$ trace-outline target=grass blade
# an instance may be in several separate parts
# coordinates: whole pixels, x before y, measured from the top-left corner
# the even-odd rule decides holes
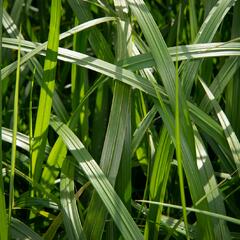
[[[240,175],[240,144],[236,135],[232,128],[230,123],[224,112],[222,110],[220,106],[217,102],[214,96],[211,92],[210,90],[205,83],[201,80],[200,81],[213,106],[216,112],[218,118],[220,122],[224,132],[230,148],[232,153],[233,158],[239,175]]]
[[[54,129],[62,138],[64,142],[77,161],[79,166],[80,166],[88,177],[94,188],[98,193],[101,199],[108,210],[114,221],[124,237],[127,239],[134,239],[138,240],[143,238],[138,228],[132,218],[119,198],[113,189],[110,183],[105,176],[100,168],[85,148],[80,141],[69,128],[60,121],[54,117],[51,120],[51,125]]]
[[[127,128],[131,121],[130,120],[131,92],[131,88],[124,84],[117,82],[114,87],[113,99],[111,109],[108,126],[106,134],[101,157],[100,162],[100,166],[112,185],[114,186],[116,181],[118,171],[124,146],[124,141]],[[84,225],[84,229],[88,237],[88,238],[101,239],[105,224],[106,210],[102,205],[98,196],[95,191],[91,200],[88,210],[87,216]],[[123,59],[131,52],[131,41],[130,34],[131,30],[128,19],[125,13],[127,9],[125,1],[120,2],[116,1],[114,3],[118,13],[121,18],[117,26],[118,32],[117,30],[118,35],[116,47],[116,54],[117,59]],[[93,219],[95,223],[93,226],[92,221]],[[129,42],[126,47],[125,42]]]
[[[34,134],[34,139],[32,157],[32,174],[34,182],[38,182],[40,178],[42,169],[42,163],[45,157],[44,150],[46,146],[47,137],[47,133],[50,117],[52,102],[55,80],[56,69],[57,59],[57,55],[59,40],[59,31],[61,12],[61,0],[53,0],[51,8],[51,15],[49,35],[48,46],[44,66],[44,70],[43,81],[44,85],[41,89],[40,97],[37,116]]]
[[[11,227],[11,234],[14,239],[19,239],[26,240],[24,239],[33,240],[43,240],[43,238],[41,237],[26,225],[22,222],[19,220],[15,218],[12,218],[11,221],[12,222]]]
[[[172,143],[171,138],[167,131],[168,130],[164,127],[161,129],[159,143],[155,157],[154,163],[153,164],[151,177],[150,182],[150,186],[149,193],[151,201],[157,201],[161,202],[164,201],[165,193],[170,170],[171,160],[173,156],[174,151],[174,147]],[[149,208],[148,218],[146,223],[144,235],[145,239],[158,239],[160,223],[161,223],[162,211],[162,206],[150,205]]]
[[[9,219],[9,224],[11,223],[12,211],[12,210],[14,203],[14,178],[15,174],[16,156],[16,150],[17,132],[18,118],[19,106],[18,108],[19,102],[19,93],[20,73],[20,47],[19,45],[18,54],[18,65],[16,75],[15,91],[14,98],[14,104],[13,123],[13,134],[12,143],[11,162],[10,182],[9,193],[9,211],[8,215]]]
[[[9,231],[8,226],[8,222],[6,208],[5,196],[4,187],[4,181],[2,172],[3,166],[2,167],[3,157],[3,153],[2,142],[3,138],[2,133],[3,114],[2,109],[3,109],[2,98],[2,75],[0,72],[0,225],[2,229],[0,232],[0,239],[5,240],[9,239],[8,238],[8,233]],[[3,5],[3,1],[1,0],[0,3],[0,66],[2,66],[2,25]]]
[[[230,9],[235,3],[235,0],[219,0],[216,4],[211,10],[206,18],[199,31],[194,42],[195,43],[202,43],[211,42],[219,26]],[[199,61],[189,62],[184,66],[183,75],[182,73],[183,88],[185,93],[187,97],[190,95],[191,89],[197,74],[199,68],[202,62],[200,59]]]
[[[75,240],[81,239],[85,240],[86,238],[84,233],[83,230],[76,203],[76,199],[74,193],[74,183],[73,179],[74,175],[74,166],[72,165],[66,160],[63,165],[62,169],[62,173],[60,187],[60,197],[63,215],[64,224],[68,239],[77,239]]]

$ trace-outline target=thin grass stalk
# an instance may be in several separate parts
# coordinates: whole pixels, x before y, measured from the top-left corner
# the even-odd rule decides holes
[[[183,209],[183,215],[186,232],[186,236],[188,240],[189,240],[188,225],[186,207],[186,201],[184,187],[184,180],[182,162],[182,153],[181,146],[180,127],[180,118],[179,99],[180,98],[179,89],[181,88],[181,84],[179,83],[178,68],[178,55],[176,52],[176,70],[175,74],[176,80],[176,96],[175,115],[175,127],[176,147],[176,154],[177,158],[178,166],[179,183],[180,189],[181,201]],[[177,29],[177,41],[176,46],[178,47],[179,40],[180,21],[181,13],[181,4],[180,6],[179,19],[178,24],[179,22]]]
[[[240,138],[240,130],[239,123],[240,115],[239,104],[235,104],[239,101],[240,83],[239,81],[240,71],[238,67],[238,70],[233,77],[232,81],[229,83],[227,88],[226,95],[226,113],[238,138]],[[234,7],[233,17],[232,30],[232,39],[236,38],[240,36],[239,23],[238,25],[240,14],[240,2],[238,1],[237,1]],[[238,62],[240,62],[240,58],[238,58]]]
[[[199,213],[206,216],[210,216],[212,217],[221,219],[235,224],[240,225],[240,220],[237,218],[235,218],[227,216],[213,212],[203,210],[193,207],[186,207],[186,209],[188,212],[192,212]],[[183,210],[182,206],[173,204],[163,203],[150,201],[142,200],[140,201],[139,199],[139,202],[143,202],[151,204],[161,205],[165,207],[169,207],[177,209]]]
[[[0,73],[0,224],[1,228],[0,235],[0,239],[4,240],[8,240],[8,223],[7,216],[5,199],[4,190],[4,184],[2,164],[3,159],[2,138],[2,118],[3,114],[2,109],[2,80],[1,71]],[[0,71],[2,68],[2,24],[3,6],[3,0],[0,0]]]
[[[15,172],[16,154],[17,150],[16,148],[17,134],[18,114],[19,91],[20,73],[20,60],[21,56],[20,53],[21,53],[20,49],[20,45],[19,43],[18,56],[18,65],[16,73],[15,93],[14,96],[14,104],[13,123],[13,135],[12,142],[11,161],[10,181],[9,194],[9,209],[8,218],[9,224],[11,224],[12,210],[14,203],[14,182]],[[20,38],[19,41],[21,41]]]
[[[32,147],[33,143],[33,118],[32,114],[33,102],[33,93],[34,81],[35,69],[34,71],[31,83],[30,89],[30,93],[29,108],[29,150],[30,162],[30,166],[29,173],[31,179],[32,177],[32,151],[33,145]]]

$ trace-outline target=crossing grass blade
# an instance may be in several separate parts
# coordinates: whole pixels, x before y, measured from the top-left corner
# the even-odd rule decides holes
[[[11,37],[2,39],[2,105],[0,111],[2,111],[2,174],[3,186],[8,188],[11,164],[11,142],[16,137],[16,159],[14,189],[14,207],[8,232],[12,233],[12,238],[29,239],[39,239],[39,235],[46,239],[61,239],[79,237],[84,230],[81,225],[90,211],[89,204],[94,190],[101,194],[92,213],[99,213],[97,217],[93,214],[88,225],[90,231],[95,231],[94,239],[143,239],[142,232],[145,239],[181,239],[189,237],[193,239],[223,239],[238,238],[239,231],[236,225],[240,214],[237,202],[239,191],[239,170],[235,163],[234,151],[239,151],[239,133],[238,78],[240,49],[238,21],[240,3],[236,1],[233,12],[234,0],[184,1],[182,16],[178,18],[182,3],[171,4],[171,2],[135,0],[92,1],[74,0],[62,1],[61,14],[61,32],[58,40],[63,39],[55,60],[60,66],[57,71],[59,78],[55,83],[51,113],[57,115],[57,120],[53,116],[53,124],[65,137],[64,141],[53,129],[49,129],[46,140],[47,146],[42,149],[42,153],[45,157],[41,170],[41,176],[38,183],[34,182],[29,174],[31,154],[31,143],[32,135],[28,126],[35,123],[39,99],[39,90],[44,87],[42,66],[46,57],[50,14],[52,1],[4,1],[4,6],[2,22],[5,29],[3,35]],[[178,205],[181,201],[177,171],[180,164],[175,159],[175,146],[181,150],[183,165],[186,177],[184,187],[188,206],[197,209],[194,213],[188,209],[188,232],[183,223],[183,208]],[[19,97],[18,133],[12,134],[15,79],[13,72],[17,69],[16,52],[21,47],[21,79]],[[112,134],[109,138],[105,137],[109,116],[114,113],[113,123],[125,122],[122,139],[120,130],[111,123]],[[101,172],[102,161],[101,156],[103,147],[109,158],[110,172],[114,174],[112,178]],[[215,98],[214,104],[209,99],[197,78],[197,73],[203,79]],[[126,94],[116,96],[115,87],[122,85],[131,91],[131,98]],[[84,189],[84,193],[79,200],[75,200],[74,187]],[[128,101],[132,105],[131,113],[122,111],[121,104]],[[130,42],[124,35],[128,20],[131,19]],[[135,199],[155,201],[162,205],[155,205],[147,203],[136,204]],[[138,56],[129,56],[123,51],[129,44],[133,44],[132,53]],[[90,86],[88,90],[79,94],[81,84]],[[83,77],[74,70],[81,69],[89,74]],[[215,114],[216,103],[225,113]],[[8,193],[2,189],[2,200],[8,199]],[[178,137],[175,133],[175,120],[179,127]],[[71,151],[81,159],[81,163],[71,155]],[[21,35],[17,27],[24,22]],[[120,145],[114,142],[115,137],[121,140]],[[176,204],[179,210],[165,204]],[[78,41],[72,40],[73,35],[78,35]],[[113,164],[112,159],[119,159],[118,164]],[[74,148],[79,150],[68,150],[67,145]],[[31,92],[32,77],[35,83]],[[180,41],[183,46],[173,46]],[[124,5],[124,16],[120,13]],[[179,61],[183,61],[176,72]],[[116,148],[111,152],[111,147],[115,144]],[[61,208],[61,204],[66,204],[67,208]],[[87,80],[88,84],[83,83],[82,79]],[[182,91],[182,82],[186,91]],[[179,102],[179,111],[175,111]],[[114,182],[115,191],[110,182]],[[181,22],[180,32],[178,27]]]
[[[18,219],[12,218],[11,221],[11,236],[16,239],[21,239],[38,240],[42,240],[44,239],[40,236],[30,228]]]
[[[70,239],[86,239],[85,234],[83,231],[83,229],[79,215],[76,203],[76,199],[74,193],[74,166],[69,163],[67,159],[63,165],[62,170],[62,174],[60,186],[60,197],[62,210],[63,214],[63,218],[65,229],[67,233],[67,237]]]
[[[147,93],[152,96],[156,97],[155,91],[151,85],[146,81],[146,79],[139,76],[131,72],[117,66],[95,58],[90,57],[90,56],[79,53],[74,52],[70,50],[59,48],[59,55],[65,56],[60,60],[72,62],[96,71],[121,81],[130,85],[134,88],[137,88]],[[216,122],[194,105],[190,103],[188,103],[192,117],[202,129],[204,131],[212,136],[221,146],[226,152],[230,151],[226,148],[225,140],[221,131],[221,127],[217,127]],[[157,86],[157,89],[161,90],[164,97],[165,93],[161,88]]]
[[[237,107],[237,104],[234,104],[234,102],[237,102],[240,85],[238,80],[239,76],[239,70],[238,70],[233,77],[233,79],[229,84],[226,91],[226,111],[225,111],[233,128],[239,140],[240,136],[240,130],[238,122],[238,120],[240,117],[240,112]],[[231,34],[233,39],[240,36],[240,32],[238,27],[238,23],[239,15],[240,5],[239,1],[237,1],[234,7],[233,17]]]
[[[167,130],[164,126],[160,132],[160,136],[159,143],[155,157],[155,160],[153,164],[151,177],[150,182],[149,196],[151,201],[156,201],[163,202],[164,200],[166,189],[170,171],[172,156],[173,158],[174,148],[171,139],[170,135],[168,134]],[[162,207],[158,206],[150,205],[149,208],[148,218],[146,223],[144,235],[145,239],[158,239],[160,223],[161,223]]]
[[[121,201],[108,180],[100,168],[79,140],[70,129],[55,117],[51,118],[51,125],[54,129],[62,138],[64,142],[77,161],[79,166],[85,173],[88,177],[94,188],[96,190],[105,206],[122,234],[126,239],[144,239],[140,232],[137,226]]]
[[[59,32],[61,12],[61,0],[53,0],[51,7],[51,16],[49,33],[49,37],[47,51],[44,65],[43,84],[40,95],[38,110],[35,128],[34,135],[34,139],[32,153],[32,175],[34,182],[38,182],[40,178],[42,170],[42,164],[45,157],[44,151],[46,146],[47,140],[48,127],[49,123],[51,110],[52,106],[52,102],[55,80],[57,60],[57,54],[59,42]]]
[[[240,144],[236,135],[232,128],[230,123],[224,112],[222,110],[220,106],[217,102],[214,96],[210,90],[207,86],[203,81],[204,80],[200,80],[201,83],[206,93],[214,108],[218,118],[221,124],[223,130],[225,134],[226,138],[227,141],[231,150],[234,162],[235,162],[236,168],[238,170],[238,174],[240,174]]]
[[[114,87],[113,98],[107,131],[106,134],[101,157],[100,162],[100,166],[112,185],[115,185],[124,145],[126,130],[131,121],[129,112],[131,111],[131,89],[123,83],[117,82]],[[96,192],[95,191],[91,200],[85,222],[84,223],[84,229],[88,237],[88,238],[101,239],[105,223],[106,211],[101,202]],[[121,3],[115,0],[115,6],[121,18],[118,24],[117,31],[118,36],[116,46],[117,59],[122,59],[129,55],[131,48],[128,46],[131,45],[130,32],[130,25],[125,13],[126,11],[126,4],[123,0]],[[125,42],[130,42],[126,47]],[[97,224],[92,224],[93,219]]]
[[[170,104],[173,112],[175,109],[175,73],[175,68],[169,54],[168,54],[166,45],[153,19],[143,1],[136,1],[128,1],[132,10],[138,21],[142,29],[151,50],[158,72],[160,75],[169,98]],[[181,123],[181,145],[183,157],[183,165],[185,172],[188,181],[193,202],[195,202],[204,195],[204,191],[202,183],[196,164],[195,159],[196,159],[194,147],[192,143],[194,142],[193,136],[193,132],[189,117],[184,95],[180,88],[181,99],[179,103],[184,113],[180,118]],[[197,215],[198,219],[197,224],[203,235],[210,238],[214,236],[211,225],[211,219],[207,218],[203,219],[201,215]],[[164,115],[162,116],[174,143],[175,145],[177,140],[174,135],[174,119],[170,110],[167,114],[172,117],[164,119]],[[208,204],[206,201],[201,203],[203,209],[209,210]],[[208,231],[206,228],[206,221],[208,221]],[[159,108],[160,113],[164,112]],[[171,125],[168,121],[172,121]],[[195,191],[197,187],[198,191]]]
[[[231,222],[238,225],[240,224],[240,220],[236,218],[234,218],[219,214],[212,212],[206,211],[196,208],[191,207],[187,207],[187,211],[190,211],[202,214],[206,216],[209,216],[221,219],[226,221]],[[153,204],[165,206],[165,207],[169,207],[177,209],[182,209],[182,206],[171,204],[156,202],[143,200],[139,200],[139,202],[143,202]]]
[[[178,46],[178,61],[204,58],[208,58],[230,56],[240,56],[240,43],[232,41],[224,43],[222,42],[195,44],[182,46]],[[154,66],[154,61],[151,54],[145,53],[146,54],[141,54],[131,57],[119,61],[119,65],[121,65],[125,68],[131,69],[133,71]],[[46,45],[46,43],[43,44],[30,42],[22,39],[21,44],[21,50],[32,53],[27,56],[21,57],[21,64],[25,63],[31,57],[37,54],[45,55],[46,54],[44,49]],[[3,38],[3,48],[18,49],[18,40],[13,38]],[[2,69],[3,79],[5,78],[16,69],[16,62]],[[84,29],[80,24],[78,29],[73,28],[72,31],[68,31],[60,35],[63,39],[68,36],[79,31]],[[112,18],[106,17],[101,19],[96,20],[96,19],[89,22],[89,28],[92,24],[99,23],[116,19]],[[169,47],[168,50],[171,56],[173,61],[176,61],[176,47]],[[57,57],[64,61],[69,61],[71,60],[66,60],[72,56],[69,52],[63,52],[61,56]],[[181,72],[183,69],[183,65],[179,70]],[[228,62],[227,66],[231,65]],[[236,41],[239,39],[235,39]],[[232,62],[235,63],[235,61]]]
[[[194,125],[194,131],[196,147],[197,162],[198,168],[201,173],[200,176],[204,176],[203,179],[204,182],[207,178],[209,182],[206,182],[204,187],[206,195],[205,195],[208,200],[210,208],[214,212],[219,214],[226,215],[226,213],[223,198],[219,189],[215,175],[213,167],[210,160],[202,139],[198,131]],[[230,234],[224,221],[213,218],[213,220],[212,218],[214,230],[215,236],[216,236],[221,239],[226,239],[230,238]]]
[[[195,43],[204,43],[211,42],[217,30],[224,18],[224,17],[230,9],[235,3],[237,1],[233,0],[219,0],[214,7],[213,7],[204,21],[198,33],[194,42]],[[192,86],[197,75],[198,70],[202,62],[200,59],[199,61],[189,62],[185,65],[182,74],[183,88],[185,93],[187,97],[188,98],[191,92]]]

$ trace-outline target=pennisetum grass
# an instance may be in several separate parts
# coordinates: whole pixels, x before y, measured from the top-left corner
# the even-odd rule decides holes
[[[135,0],[89,1],[80,0],[20,1],[0,1],[1,28],[0,35],[1,80],[0,85],[0,207],[1,239],[61,239],[152,239],[239,239],[239,161],[240,157],[239,92],[240,43],[238,26],[240,2],[236,0],[188,1],[157,1]]]

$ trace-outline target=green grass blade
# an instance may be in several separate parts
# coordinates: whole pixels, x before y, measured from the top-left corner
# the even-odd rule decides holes
[[[238,99],[239,95],[238,94],[240,90],[240,84],[238,80],[239,78],[240,73],[239,69],[233,77],[233,79],[228,86],[226,93],[226,115],[227,115],[238,138],[239,140],[240,136],[240,130],[239,126],[240,112],[238,106],[239,105],[234,103],[238,102]],[[240,32],[238,26],[239,13],[240,9],[240,5],[239,1],[237,1],[234,7],[233,17],[232,28],[232,38],[235,38],[240,36]]]
[[[206,211],[196,208],[190,207],[186,207],[187,211],[194,212],[202,214],[206,216],[209,216],[221,219],[226,221],[231,222],[235,224],[240,225],[240,220],[236,218],[231,217],[220,214],[219,214],[212,212]],[[161,205],[167,207],[169,207],[177,209],[182,209],[182,206],[172,204],[156,202],[151,201],[139,200],[139,202],[143,202],[152,204]]]
[[[209,209],[213,212],[224,215],[226,215],[226,213],[222,195],[221,195],[215,176],[214,170],[212,164],[210,160],[202,139],[199,133],[195,127],[194,126],[194,130],[196,147],[197,160],[198,168],[201,173],[200,175],[203,179],[204,182],[207,178],[208,180],[205,184],[204,188],[206,193],[206,198],[208,199],[209,205]],[[216,235],[218,239],[228,239],[230,238],[230,234],[225,222],[224,221],[220,219],[212,218],[214,229],[215,237]]]
[[[159,143],[155,157],[154,163],[153,164],[151,177],[150,182],[149,195],[151,201],[156,201],[163,202],[164,200],[170,170],[171,160],[173,156],[174,151],[174,147],[172,143],[171,138],[167,131],[168,130],[164,127],[161,129]],[[161,223],[162,211],[162,206],[150,205],[149,208],[148,218],[146,223],[144,235],[145,239],[158,239],[160,223]]]
[[[63,215],[63,218],[65,229],[67,233],[67,238],[70,239],[81,239],[85,240],[86,238],[85,234],[84,234],[82,226],[77,207],[76,203],[76,199],[74,193],[74,183],[73,179],[74,175],[74,166],[67,161],[69,160],[66,160],[63,165],[62,168],[62,173],[60,187],[60,197]]]
[[[43,238],[41,237],[30,228],[22,222],[19,220],[15,218],[12,218],[11,221],[11,236],[15,239],[20,239],[25,240],[23,239],[34,240],[43,240]]]
[[[44,67],[43,81],[44,85],[41,89],[40,97],[37,116],[34,134],[34,139],[32,157],[32,174],[34,182],[38,182],[40,178],[42,170],[42,164],[45,157],[44,150],[46,146],[48,126],[49,124],[52,102],[55,80],[56,69],[57,59],[57,54],[59,42],[59,31],[61,12],[61,0],[53,0],[51,8],[51,15],[49,35],[48,45]]]
[[[72,103],[72,107],[73,111],[75,110],[85,95],[88,89],[89,85],[88,74],[88,70],[83,68],[76,65],[72,65],[71,72],[71,87]],[[88,101],[86,100],[84,105],[82,107],[80,115],[80,120],[79,133],[84,145],[88,146],[90,144],[89,133],[89,125],[88,121],[89,115],[89,110]],[[87,32],[84,32],[76,34],[73,37],[73,50],[80,52],[86,52],[87,48],[88,38],[89,33]],[[77,17],[74,22],[78,23]]]
[[[0,235],[0,239],[5,240],[9,239],[8,238],[8,231],[9,233],[8,224],[5,198],[4,185],[4,181],[2,172],[3,166],[2,164],[3,160],[3,153],[2,142],[3,138],[2,134],[3,134],[2,128],[3,120],[3,115],[2,108],[3,110],[2,95],[2,75],[0,72],[0,224],[1,228]],[[3,5],[3,1],[0,1],[0,65],[2,69],[2,25]]]
[[[189,8],[190,22],[190,26],[191,38],[192,42],[194,41],[197,34],[198,26],[196,12],[195,0],[189,0]]]
[[[212,82],[209,88],[217,100],[221,96],[225,89],[227,85],[228,85],[239,68],[240,64],[240,60],[238,57],[234,57],[226,60],[224,64],[215,78]],[[212,107],[213,107],[207,95],[205,95],[200,104],[201,109],[202,109],[207,113],[211,111]]]
[[[154,88],[150,85],[146,79],[139,76],[131,72],[117,66],[89,56],[79,53],[74,52],[70,50],[60,48],[59,51],[61,56],[61,60],[63,60],[75,63],[106,75],[108,76],[124,82],[130,85],[134,88],[137,88],[147,93],[152,96],[157,97]],[[211,118],[195,106],[192,104],[188,103],[190,110],[191,114],[195,121],[197,121],[197,125],[201,126],[202,130],[209,134],[213,137],[215,141],[219,143],[226,153],[229,151],[226,147],[226,143],[223,136],[221,130]],[[161,93],[165,94],[164,93],[161,88],[157,87],[157,89],[160,89]]]
[[[220,123],[222,127],[231,150],[234,162],[235,162],[236,168],[238,171],[239,176],[240,174],[240,144],[236,135],[232,128],[230,123],[227,117],[223,111],[222,110],[220,106],[217,102],[214,96],[211,92],[210,90],[205,83],[201,80],[200,79],[201,84],[202,84],[205,91],[209,98],[209,99],[213,105],[214,108]]]
[[[73,133],[68,127],[54,117],[51,121],[51,125],[54,129],[62,138],[62,139],[67,146],[70,151],[76,159],[79,165],[83,170],[88,177],[94,188],[98,193],[101,199],[108,210],[114,221],[124,237],[127,239],[134,239],[138,240],[143,238],[138,228],[131,217],[123,204],[113,189],[110,183],[105,176],[100,168],[96,163],[77,137]]]
[[[133,0],[129,1],[131,9],[136,17],[141,27],[150,49],[156,65],[156,68],[161,77],[169,99],[172,110],[173,112],[176,106],[175,93],[176,89],[175,80],[175,68],[167,49],[166,45],[157,26],[149,12],[143,1],[138,1]],[[196,163],[195,149],[193,136],[193,132],[188,113],[188,108],[186,105],[184,94],[180,87],[180,108],[184,109],[180,117],[181,117],[181,148],[183,156],[183,165],[190,189],[191,196],[194,203],[204,195],[204,191],[201,178],[200,178]],[[171,136],[175,145],[177,140],[174,134],[174,118],[169,108],[164,111],[162,103],[159,107],[159,111],[163,118],[165,124]],[[210,238],[214,236],[212,230],[211,223],[211,219],[203,218],[199,214],[197,223],[200,230],[204,236]],[[208,203],[205,201],[201,203],[203,209],[208,210]],[[170,117],[165,118],[166,114]],[[205,224],[207,220],[208,224]]]
[[[179,81],[178,68],[178,51],[177,53],[176,67],[175,74],[176,87],[175,94],[176,94],[175,101],[175,128],[176,148],[176,154],[178,165],[179,184],[180,189],[181,201],[183,209],[183,216],[186,232],[186,236],[188,240],[190,239],[189,236],[188,224],[186,208],[186,200],[184,186],[184,180],[182,162],[182,158],[183,158],[182,154],[181,145],[181,140],[180,119],[180,106],[181,102],[180,97],[181,85]],[[178,20],[179,18],[179,23],[177,29],[177,41],[176,45],[178,46],[179,38],[180,25],[181,9],[181,4],[180,6],[180,10]],[[184,112],[188,109],[183,109]]]
[[[19,109],[18,104],[19,106],[19,93],[20,73],[20,47],[19,45],[18,54],[18,65],[16,75],[15,91],[14,98],[14,104],[13,123],[13,134],[12,143],[11,162],[10,182],[9,193],[9,211],[8,215],[9,219],[9,224],[11,223],[12,211],[12,209],[14,205],[14,180],[15,174],[16,156],[16,152],[17,130]]]
[[[132,151],[132,154],[134,154],[143,138],[146,132],[153,120],[156,114],[157,110],[155,106],[146,114],[146,115],[142,121],[139,124],[136,130],[134,131],[132,141],[131,147]]]
[[[11,11],[11,16],[14,22],[18,25],[20,19],[21,13],[23,8],[24,0],[18,0],[20,1],[15,1],[13,7]]]
[[[131,93],[131,89],[127,85],[117,82],[114,87],[113,99],[109,118],[109,122],[106,134],[100,162],[100,166],[103,171],[113,186],[115,185],[124,145],[124,141],[127,127],[131,123],[130,119]],[[103,207],[97,194],[94,193],[89,207],[86,219],[84,223],[84,229],[88,238],[101,239],[102,234],[104,229],[106,213],[105,207]],[[130,46],[131,42],[130,34],[131,30],[130,25],[125,13],[127,10],[125,1],[120,2],[116,1],[114,3],[117,9],[117,11],[122,20],[119,21],[117,28],[117,33],[116,54],[117,59],[122,59],[129,55],[131,50]],[[92,225],[93,218],[96,224]],[[127,40],[128,45],[124,44]]]
[[[198,33],[194,42],[195,43],[202,43],[211,42],[219,26],[230,9],[235,3],[235,0],[219,0],[213,8],[212,8],[207,17],[203,23]],[[184,68],[182,76],[183,85],[184,93],[185,91],[187,97],[190,95],[191,89],[202,61],[198,60],[200,61],[191,62],[187,63]]]

